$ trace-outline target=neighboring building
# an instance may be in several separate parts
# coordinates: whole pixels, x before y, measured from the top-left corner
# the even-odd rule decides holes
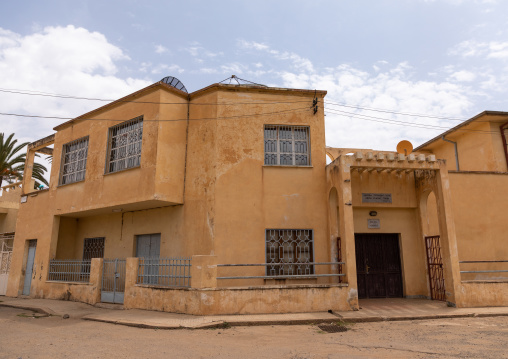
[[[506,281],[474,277],[462,282],[458,260],[508,260],[504,241],[508,223],[489,226],[489,238],[478,242],[467,233],[459,238],[462,225],[485,228],[485,221],[468,221],[469,212],[461,212],[461,197],[453,196],[455,184],[477,188],[484,182],[508,185],[507,165],[497,158],[504,152],[495,134],[481,143],[492,152],[477,152],[478,162],[470,161],[472,168],[487,160],[489,173],[469,180],[470,173],[448,173],[444,158],[450,162],[447,142],[436,140],[419,148],[417,153],[406,156],[388,152],[326,148],[323,106],[324,91],[284,89],[252,85],[215,84],[190,94],[171,77],[56,127],[56,134],[29,145],[25,179],[29,179],[35,152],[48,150],[47,146],[54,144],[54,159],[48,190],[24,191],[19,212],[7,295],[77,300],[93,304],[99,301],[123,302],[125,308],[141,308],[197,314],[262,313],[358,309],[358,297],[422,297],[446,300],[456,306],[508,305]],[[477,141],[476,132],[462,136],[462,130],[477,123],[473,121],[446,135],[460,134],[459,145]],[[428,265],[425,243],[429,242],[429,253],[442,249],[443,266]],[[501,203],[497,208],[479,209],[497,217],[508,196],[506,191],[490,198]],[[481,115],[494,129],[508,113]],[[467,246],[474,257],[462,257],[462,246]],[[427,205],[427,196],[433,191],[436,205]],[[326,166],[326,154],[335,161]]]
[[[0,295],[5,295],[6,293],[11,260],[13,243],[15,232],[18,209],[20,204],[21,187],[21,182],[11,183],[0,188]]]

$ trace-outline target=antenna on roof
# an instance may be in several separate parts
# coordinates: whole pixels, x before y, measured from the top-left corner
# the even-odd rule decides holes
[[[188,93],[187,89],[185,87],[182,82],[175,77],[169,76],[165,77],[159,82],[161,82],[167,84],[173,87],[186,93]]]
[[[238,85],[244,85],[249,84],[258,86],[267,87],[266,85],[256,83],[243,79],[240,78],[235,75],[231,75],[233,76],[227,78],[222,81],[218,82],[220,83],[224,83],[229,80],[228,84],[231,84],[232,81],[236,81]]]

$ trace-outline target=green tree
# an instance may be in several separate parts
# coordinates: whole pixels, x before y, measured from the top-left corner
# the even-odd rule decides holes
[[[10,134],[6,139],[4,133],[0,133],[0,187],[3,181],[10,183],[22,179],[25,166],[26,153],[17,153],[30,143],[29,142],[17,144],[18,140],[14,139],[13,140],[14,134]],[[38,163],[34,163],[32,176],[35,180],[35,187],[37,188],[41,183],[50,186],[44,177],[44,173],[47,172],[46,167]]]

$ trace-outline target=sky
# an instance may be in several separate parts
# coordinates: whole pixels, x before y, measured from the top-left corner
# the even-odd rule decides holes
[[[44,96],[39,94],[57,94],[69,96],[114,100],[138,90],[167,76],[176,76],[192,92],[235,75],[243,79],[270,86],[328,90],[325,100],[326,142],[328,146],[347,148],[366,148],[393,151],[400,140],[410,140],[415,147],[485,110],[508,111],[508,0],[365,0],[345,1],[337,0],[175,1],[124,0],[96,1],[74,0],[20,1],[3,2],[0,6],[0,132],[15,133],[18,140],[31,142],[53,133],[52,128],[65,120],[18,116],[76,117],[108,102]]]

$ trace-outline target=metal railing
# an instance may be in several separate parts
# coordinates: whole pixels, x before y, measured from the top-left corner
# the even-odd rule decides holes
[[[482,264],[503,263],[508,263],[508,260],[481,260],[479,261],[459,261],[460,264],[470,264],[472,263],[477,264],[482,263]],[[460,271],[460,273],[508,273],[508,269],[506,270],[478,270]]]
[[[86,283],[89,282],[90,275],[91,261],[89,260],[56,260],[52,259],[54,260],[50,260],[49,266],[48,281],[75,282],[82,282]]]
[[[316,274],[314,270],[314,266],[319,265],[344,265],[346,262],[309,262],[305,263],[269,263],[247,264],[218,264],[217,268],[226,267],[277,267],[292,266],[296,267],[301,266],[305,266],[310,268],[310,273],[305,274],[294,274],[272,275],[264,275],[228,276],[218,276],[216,280],[245,279],[269,279],[273,280],[282,279],[309,279],[321,277],[341,277],[346,275],[342,273],[336,273]],[[268,270],[265,270],[265,274],[268,274]],[[298,267],[295,271],[298,273]]]
[[[140,258],[136,283],[148,285],[168,287],[190,287],[191,273],[191,258],[177,257],[173,257],[171,258]]]

